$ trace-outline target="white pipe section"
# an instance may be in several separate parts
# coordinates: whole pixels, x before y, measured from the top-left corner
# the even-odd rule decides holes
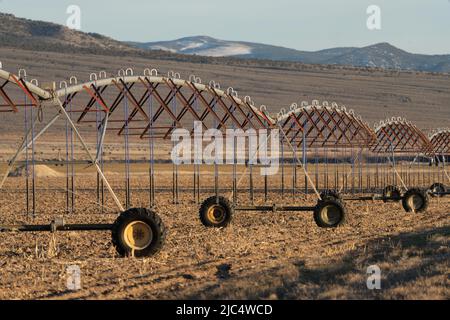
[[[29,90],[36,95],[44,100],[50,99],[52,98],[51,94],[47,91],[42,89],[34,84],[30,82],[25,82]],[[10,73],[1,69],[0,70],[0,78],[11,82],[15,84],[16,84],[13,78],[14,76],[16,79],[20,79],[20,77]]]

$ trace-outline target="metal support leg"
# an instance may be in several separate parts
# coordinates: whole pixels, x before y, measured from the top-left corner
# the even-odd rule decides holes
[[[321,200],[320,194],[317,189],[311,178],[305,168],[301,161],[297,156],[295,153],[294,154],[295,158],[295,159],[299,165],[300,164],[303,171],[308,180],[308,181],[313,189],[314,193],[315,193],[319,200]],[[292,150],[294,151],[294,148],[290,142],[283,129],[282,129],[280,124],[277,125],[280,127],[280,130],[285,138],[285,139]]]
[[[24,139],[13,158],[8,162],[8,165],[5,173],[0,183],[0,189],[2,189],[5,182],[15,163],[17,159],[26,149],[30,147],[32,143],[33,143],[54,124],[61,114],[59,113],[58,113],[50,120],[44,128],[42,128],[40,132],[35,135],[33,141],[30,141],[27,143],[29,135],[31,134],[31,126],[27,133]],[[36,122],[37,121],[37,117],[32,121]]]
[[[56,97],[55,101],[60,109],[62,114],[67,120],[69,124],[72,128],[79,140],[83,148],[86,152],[96,169],[104,183],[111,195],[113,199],[120,211],[126,211],[110,185],[98,163],[90,152],[87,146],[77,128],[64,108],[64,107],[60,100]]]

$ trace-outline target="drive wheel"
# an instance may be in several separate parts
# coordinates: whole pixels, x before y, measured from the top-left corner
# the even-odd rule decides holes
[[[441,183],[435,183],[431,185],[429,189],[431,197],[442,197],[444,192],[446,191],[446,186]]]
[[[386,186],[383,191],[383,200],[385,203],[388,202],[397,202],[401,200],[401,193],[398,187],[397,186],[389,185],[390,186]]]
[[[314,219],[316,223],[319,227],[326,228],[333,228],[338,226],[344,223],[345,219],[346,211],[343,205],[340,201],[330,199],[328,200],[320,200],[317,204],[314,210]]]
[[[113,225],[112,230],[112,242],[118,253],[122,256],[147,257],[155,254],[160,251],[163,246],[165,238],[165,228],[163,223],[159,216],[154,212],[143,208],[133,208],[121,213]]]
[[[324,190],[320,195],[321,199],[324,200],[335,200],[340,202],[344,202],[343,201],[342,195],[338,192],[334,190]]]
[[[428,207],[429,203],[429,198],[426,192],[422,190],[415,188],[407,191],[404,195],[402,201],[402,205],[405,211],[407,212],[411,212],[420,213],[426,211]]]
[[[215,228],[226,227],[230,222],[234,211],[228,199],[221,196],[218,197],[214,196],[205,200],[202,204],[199,211],[199,216],[201,221],[204,226],[209,227],[217,227]]]

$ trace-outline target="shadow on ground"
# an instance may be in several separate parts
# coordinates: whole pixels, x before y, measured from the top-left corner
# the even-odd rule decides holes
[[[195,292],[183,297],[191,299],[340,299],[450,299],[449,278],[448,274],[450,257],[448,242],[450,235],[450,225],[444,227],[374,239],[361,246],[339,259],[335,259],[324,265],[311,263],[300,260],[294,261],[289,265],[284,264],[273,267],[263,272],[256,272],[240,276],[231,274],[227,279],[218,279],[217,283],[206,286]],[[367,285],[367,266],[378,265],[381,270],[381,290],[368,290]]]

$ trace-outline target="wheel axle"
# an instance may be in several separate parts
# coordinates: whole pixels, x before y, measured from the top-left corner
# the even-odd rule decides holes
[[[111,231],[113,224],[76,224],[58,225],[53,223],[45,225],[0,225],[0,232],[44,232],[67,231]]]

